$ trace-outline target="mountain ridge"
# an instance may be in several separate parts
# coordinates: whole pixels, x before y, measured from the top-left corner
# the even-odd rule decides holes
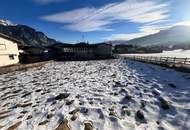
[[[54,44],[55,44],[58,42],[54,39],[50,38],[47,36],[42,32],[38,31],[33,28],[26,25],[17,24],[17,25],[6,23],[6,21],[5,20],[1,20],[0,25],[0,33],[2,33],[9,36],[14,38],[20,41],[22,41],[22,43],[19,43],[19,46],[30,46],[41,47],[45,47]]]
[[[139,45],[144,46],[161,45],[171,45],[186,44],[190,44],[190,28],[189,26],[185,26],[181,25],[182,26],[176,26],[163,30],[162,30],[155,34],[153,34],[139,38],[134,39],[127,41],[122,40],[120,41],[113,41],[114,44],[126,44]]]

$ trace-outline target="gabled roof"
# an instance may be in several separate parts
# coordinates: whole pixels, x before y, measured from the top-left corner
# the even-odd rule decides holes
[[[20,41],[7,35],[0,33],[0,37],[4,38],[11,41],[18,43],[22,43],[22,41]]]

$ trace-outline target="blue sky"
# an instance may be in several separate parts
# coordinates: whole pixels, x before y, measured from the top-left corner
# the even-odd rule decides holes
[[[103,41],[114,40],[128,40],[159,32],[161,29],[165,29],[177,25],[186,25],[190,26],[190,0],[1,0],[0,9],[0,19],[9,20],[13,23],[18,24],[23,24],[28,25],[38,30],[44,32],[48,36],[57,40],[64,42],[75,43],[82,40],[82,35],[84,35],[85,41],[89,41],[92,43]]]

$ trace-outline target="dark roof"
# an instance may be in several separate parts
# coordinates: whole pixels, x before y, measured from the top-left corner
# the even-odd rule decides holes
[[[38,49],[45,50],[46,48],[42,46],[21,46],[21,49],[25,50],[32,49]]]
[[[82,42],[80,42],[82,43],[72,44],[60,43],[54,44],[49,46],[49,48],[63,48],[68,47],[69,48],[82,47],[92,48],[96,46],[92,44],[93,45],[89,44],[86,43]]]
[[[107,45],[112,46],[112,44],[104,42],[100,43],[93,44],[97,46],[100,45]]]
[[[53,44],[49,46],[47,47],[49,48],[56,48],[69,47],[74,46],[72,44],[60,43],[55,43],[57,44]]]
[[[11,41],[18,43],[22,43],[22,41],[20,41],[7,35],[0,33],[0,37],[4,38]]]
[[[106,43],[105,42],[94,44],[89,44],[84,42],[80,42],[80,43],[73,44],[61,43],[57,43],[49,46],[48,48],[57,48],[72,47],[84,47],[93,48],[98,46],[99,45],[107,45],[112,46],[112,44]]]
[[[89,44],[84,42],[81,42],[73,45],[76,47],[87,47],[91,48],[95,46],[93,44]]]

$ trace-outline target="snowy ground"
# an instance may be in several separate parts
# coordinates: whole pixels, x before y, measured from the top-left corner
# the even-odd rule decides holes
[[[85,122],[92,122],[93,130],[190,130],[190,75],[161,67],[133,61],[119,60],[95,61],[73,62],[58,62],[48,63],[43,67],[35,70],[31,70],[0,75],[0,129],[5,130],[11,130],[16,127],[19,130],[55,130],[63,120],[67,119],[69,127],[73,130],[84,130],[84,126]],[[137,110],[141,110],[140,115],[136,116]],[[76,113],[72,114],[70,112],[76,109]],[[68,130],[63,127],[59,130]],[[63,96],[58,96],[61,92]],[[165,107],[161,102],[165,104]]]
[[[160,56],[165,57],[170,57],[185,58],[190,58],[190,50],[183,50],[179,49],[179,50],[168,51],[164,51],[161,53],[146,54],[121,54],[124,56],[136,55],[137,56],[149,56],[162,57]]]

